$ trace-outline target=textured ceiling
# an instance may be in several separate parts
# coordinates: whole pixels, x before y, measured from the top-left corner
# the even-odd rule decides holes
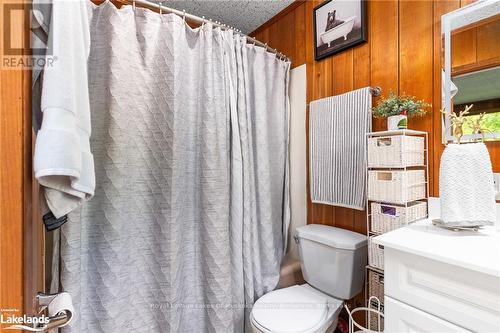
[[[238,29],[247,34],[253,31],[286,7],[295,1],[293,0],[201,0],[177,0],[173,1],[163,0],[162,5],[180,10],[184,10],[188,13],[216,21],[220,22]],[[159,0],[154,1],[159,3]]]
[[[453,82],[458,86],[458,92],[454,99],[454,103],[455,105],[493,99],[500,98],[500,67],[480,71],[456,77],[453,78]]]

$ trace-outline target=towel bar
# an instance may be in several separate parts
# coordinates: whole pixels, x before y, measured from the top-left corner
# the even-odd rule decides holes
[[[381,91],[382,91],[381,87],[377,86],[373,86],[375,87],[370,87],[370,91],[373,97],[377,97],[381,95]],[[307,107],[309,107],[310,103],[307,103]]]

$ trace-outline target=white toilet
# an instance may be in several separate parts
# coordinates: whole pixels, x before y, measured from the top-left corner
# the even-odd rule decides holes
[[[306,284],[275,290],[259,298],[254,305],[250,319],[254,333],[316,333],[333,332],[336,326],[339,313],[345,300],[352,298],[362,290],[364,279],[364,267],[366,263],[367,251],[367,241],[366,236],[343,229],[322,225],[310,224],[297,229],[296,240],[298,244],[302,271]]]

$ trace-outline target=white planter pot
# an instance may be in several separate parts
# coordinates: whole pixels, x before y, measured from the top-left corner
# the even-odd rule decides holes
[[[400,129],[407,129],[407,116],[405,115],[397,115],[395,116],[391,116],[387,118],[387,126],[389,131],[392,131]]]

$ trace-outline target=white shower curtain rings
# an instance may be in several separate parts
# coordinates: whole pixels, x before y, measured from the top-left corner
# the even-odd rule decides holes
[[[236,33],[240,35],[245,36],[245,34],[240,30],[236,28],[216,20],[206,19],[204,15],[200,18],[196,16],[194,21],[201,22],[201,28],[204,28],[205,23],[209,22],[215,26],[221,27],[223,29],[229,29]],[[260,46],[266,49],[265,50],[275,54],[276,58],[283,61],[287,61],[288,57],[276,49],[271,48],[265,43],[258,42],[255,37],[248,37],[248,41],[254,46]],[[164,12],[163,2],[153,3],[146,1],[139,1],[140,4],[144,4],[151,5],[151,7],[156,6],[158,11],[161,18]],[[167,8],[167,12],[171,11],[182,18],[185,23],[188,16],[185,9],[181,12],[177,11]],[[135,13],[137,6],[137,0],[131,0],[132,6]],[[193,15],[189,16],[192,20]],[[123,3],[127,3],[127,1],[123,1]]]

